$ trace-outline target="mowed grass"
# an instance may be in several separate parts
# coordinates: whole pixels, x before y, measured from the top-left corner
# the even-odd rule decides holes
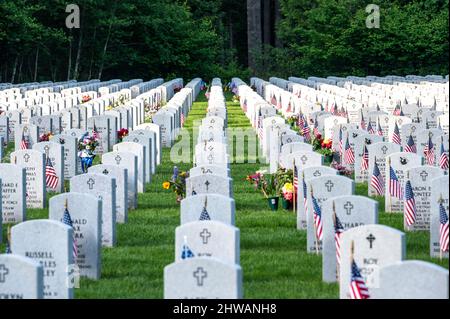
[[[233,163],[231,167],[236,205],[236,226],[240,229],[241,251],[241,264],[244,276],[244,298],[300,298],[305,299],[328,298],[338,298],[338,284],[324,284],[321,279],[322,269],[322,256],[306,253],[306,232],[296,230],[296,215],[291,211],[280,210],[276,213],[268,209],[267,201],[247,183],[246,176],[265,166],[252,156],[249,163]],[[175,200],[175,194],[162,189],[162,183],[171,177],[173,166],[177,166],[182,170],[189,170],[193,165],[189,163],[175,164],[170,161],[170,149],[164,149],[162,161],[145,194],[139,194],[139,209],[129,212],[129,223],[117,225],[117,246],[113,248],[102,248],[102,278],[98,281],[82,279],[80,289],[76,289],[76,298],[163,298],[163,268],[174,261],[174,243],[175,229],[180,223],[180,209]],[[426,231],[406,234],[407,246],[407,259],[419,259],[432,262],[448,268],[448,260],[441,261],[429,257],[429,235]],[[228,127],[250,127],[250,124],[238,104],[228,102]],[[192,134],[193,122],[205,118],[207,103],[202,92],[189,115],[185,127]],[[380,205],[379,223],[403,230],[402,214],[384,214],[384,198],[378,198]],[[48,210],[28,210],[28,219],[48,218]],[[361,184],[356,186],[356,194],[367,195],[367,184]],[[6,239],[6,227],[3,227],[3,239]],[[231,95],[227,94],[227,100],[231,101]]]

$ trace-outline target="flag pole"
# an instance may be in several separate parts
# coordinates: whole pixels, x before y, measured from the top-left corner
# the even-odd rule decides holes
[[[332,214],[333,219],[333,223],[336,233],[336,216],[337,218],[335,206],[335,202],[334,200],[332,204],[333,208],[333,216]],[[336,272],[337,281],[340,285],[340,265],[337,261],[336,265],[337,273]],[[337,250],[337,247],[336,248]]]
[[[443,258],[443,252],[440,244],[439,246],[439,250],[440,252],[439,257],[441,262]],[[438,203],[441,204],[443,203],[443,199],[442,194],[441,192],[439,199],[438,198]]]
[[[296,200],[297,190],[295,186],[295,173],[296,169],[295,162],[295,156],[293,159],[293,211],[295,211],[296,204]]]
[[[392,200],[389,189],[390,189],[390,182],[391,182],[390,178],[391,160],[390,158],[387,159],[388,165],[388,170],[390,171],[385,174],[388,176],[389,183],[387,183],[387,190],[388,202],[389,212],[392,212]]]
[[[315,241],[316,255],[319,255],[319,239],[317,235],[317,227],[315,222],[314,221],[314,208],[312,209],[313,219],[314,231],[315,235],[316,241]],[[310,185],[311,193],[311,197],[313,197],[313,189],[312,185]]]

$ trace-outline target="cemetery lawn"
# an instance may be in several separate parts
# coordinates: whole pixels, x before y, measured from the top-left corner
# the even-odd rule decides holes
[[[306,232],[296,230],[296,218],[293,212],[280,209],[275,213],[269,210],[266,200],[247,183],[246,176],[265,166],[259,163],[252,164],[231,164],[236,206],[236,226],[240,229],[241,241],[241,265],[244,271],[244,298],[295,298],[310,299],[339,297],[338,284],[322,284],[322,256],[306,253]],[[139,194],[137,210],[130,211],[128,224],[117,224],[117,248],[102,248],[102,278],[98,281],[83,279],[75,293],[76,298],[163,298],[163,268],[174,261],[174,245],[175,229],[180,223],[180,206],[176,203],[174,194],[162,188],[162,183],[171,177],[174,164],[170,162],[170,150],[164,148],[162,162],[147,189],[146,194]],[[407,233],[407,259],[419,259],[432,262],[448,269],[448,260],[441,261],[429,257],[429,234],[425,232]],[[250,127],[249,122],[237,103],[228,102],[229,127]],[[193,121],[205,118],[207,103],[202,91],[186,122],[186,128],[192,131]],[[403,230],[402,214],[384,214],[384,198],[379,198],[380,208],[379,223]],[[48,218],[48,209],[27,211],[29,219]],[[355,187],[358,195],[367,195],[367,183]],[[181,171],[192,168],[192,163],[177,164]],[[3,227],[3,244],[6,238],[6,227]],[[227,100],[231,101],[232,95],[226,94]],[[1,247],[2,253],[5,248],[4,243]]]

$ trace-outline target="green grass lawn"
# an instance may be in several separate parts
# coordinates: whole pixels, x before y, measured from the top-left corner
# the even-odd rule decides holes
[[[322,261],[321,256],[306,253],[306,232],[296,230],[296,217],[294,213],[282,210],[275,212],[270,211],[266,201],[245,180],[247,175],[254,172],[264,165],[259,163],[253,164],[231,164],[237,214],[236,225],[241,231],[241,264],[244,276],[244,298],[338,298],[338,285],[321,283]],[[82,279],[80,289],[76,289],[76,298],[163,298],[163,268],[175,260],[174,251],[175,228],[180,224],[179,204],[176,203],[174,194],[162,189],[162,183],[171,177],[174,164],[169,159],[170,150],[164,148],[162,162],[145,194],[139,194],[139,209],[129,212],[129,223],[117,225],[118,244],[116,248],[102,248],[102,278],[98,281]],[[407,258],[430,261],[448,268],[448,260],[440,261],[429,257],[429,234],[425,232],[407,233]],[[238,104],[228,102],[229,127],[248,127],[250,124]],[[193,121],[201,119],[205,116],[207,104],[202,91],[189,116],[185,127],[192,131]],[[384,198],[379,198],[380,208],[380,223],[403,230],[402,214],[384,214]],[[48,211],[44,210],[28,210],[28,219],[48,218]],[[357,185],[356,194],[367,195],[367,185]],[[189,170],[192,164],[175,164],[182,170]],[[4,226],[2,238],[6,239],[6,230]],[[231,101],[231,95],[227,94],[227,99]]]

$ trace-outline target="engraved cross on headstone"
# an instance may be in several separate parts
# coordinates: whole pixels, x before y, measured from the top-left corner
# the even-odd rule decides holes
[[[9,273],[9,269],[3,264],[1,264],[0,267],[0,283],[4,283],[6,279],[6,275],[10,274]]]
[[[386,154],[388,150],[388,148],[385,144],[381,149],[384,155],[386,155]]]
[[[87,181],[87,185],[88,185],[90,190],[92,190],[94,185],[95,185],[95,181],[91,178]]]
[[[207,272],[204,271],[203,267],[198,267],[196,271],[193,274],[193,275],[197,280],[197,286],[203,286],[204,280],[206,277],[207,279]]]
[[[25,162],[28,163],[28,162],[30,158],[30,156],[27,152],[23,157]]]
[[[369,241],[370,245],[370,249],[374,248],[373,247],[373,242],[377,239],[372,235],[374,234],[370,234],[366,239]]]
[[[345,205],[344,204],[344,208],[346,211],[347,215],[351,215],[351,211],[353,210],[354,206],[350,201],[347,201]]]
[[[206,190],[208,193],[209,189],[210,181],[209,183],[208,179],[205,183],[206,187]]]
[[[320,177],[322,175],[320,171],[318,170],[316,170],[313,174],[314,177]]]
[[[120,155],[117,155],[115,158],[115,160],[118,166],[119,165],[120,165],[122,159]]]
[[[420,174],[421,177],[423,182],[424,182],[426,181],[429,174],[425,171],[422,171]]]
[[[330,192],[331,192],[334,186],[334,182],[333,184],[331,180],[328,180],[326,184],[324,185],[327,187],[327,191]]]
[[[202,237],[203,243],[204,244],[208,244],[209,238],[211,237],[211,233],[205,228],[200,234],[200,237]]]

